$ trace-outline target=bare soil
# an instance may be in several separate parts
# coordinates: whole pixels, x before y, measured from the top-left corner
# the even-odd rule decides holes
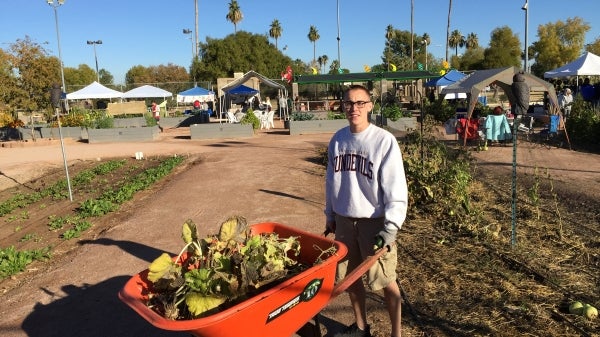
[[[73,187],[73,200],[42,201],[0,218],[0,247],[14,246],[20,249],[53,246],[53,256],[48,262],[35,262],[23,273],[1,281],[0,336],[188,336],[188,333],[163,331],[152,326],[120,301],[116,295],[131,275],[145,269],[151,261],[163,252],[178,253],[181,248],[180,229],[186,219],[194,219],[202,235],[216,232],[220,223],[230,215],[243,215],[251,223],[274,221],[316,233],[323,231],[324,170],[319,155],[332,134],[288,136],[279,124],[277,129],[260,132],[251,138],[204,141],[191,141],[188,129],[167,129],[158,141],[138,143],[90,144],[66,140],[64,145],[70,178],[109,159],[127,159],[126,169],[119,169],[86,185]],[[491,147],[487,152],[472,152],[477,162],[471,197],[480,213],[474,227],[461,227],[461,213],[440,218],[412,211],[399,236],[399,281],[403,295],[403,336],[599,336],[600,322],[568,314],[567,306],[573,299],[600,306],[600,156],[522,142],[518,146],[518,218],[513,232],[511,217],[512,146]],[[159,157],[182,155],[186,160],[169,176],[123,205],[119,211],[92,220],[93,226],[77,239],[64,240],[59,236],[64,230],[48,230],[48,216],[68,216],[85,199],[93,196],[99,184],[117,184],[136,172],[156,164]],[[0,201],[50,185],[66,176],[60,143],[56,140],[36,143],[3,143],[0,149]],[[329,337],[353,321],[345,294],[330,302],[320,315],[322,333]],[[389,324],[380,293],[370,293],[368,303],[369,319],[374,337],[389,336]],[[134,160],[134,152],[144,152],[145,160]]]

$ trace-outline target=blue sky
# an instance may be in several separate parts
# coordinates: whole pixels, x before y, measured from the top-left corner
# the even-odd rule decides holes
[[[188,68],[192,54],[192,43],[188,35],[183,34],[182,29],[194,29],[194,0],[67,0],[58,10],[58,15],[62,57],[66,68],[86,64],[95,70],[94,47],[86,44],[86,40],[102,40],[103,44],[96,46],[99,68],[107,69],[115,78],[115,83],[123,83],[125,72],[135,65],[151,66],[171,63]],[[337,28],[337,0],[237,0],[245,17],[238,25],[238,29],[258,34],[267,34],[272,21],[278,18],[283,29],[278,45],[280,49],[287,45],[285,53],[292,58],[310,62],[313,57],[313,47],[307,37],[310,25],[315,25],[320,35],[315,47],[317,56],[327,55],[330,62],[338,57]],[[397,29],[410,31],[410,14],[411,0],[339,0],[341,65],[353,72],[362,72],[364,65],[380,64],[385,42],[385,28],[391,24]],[[453,0],[451,30],[458,29],[465,36],[472,32],[477,34],[481,45],[487,48],[492,29],[507,25],[524,41],[525,35],[525,13],[521,8],[526,0]],[[39,43],[49,42],[45,46],[51,54],[58,56],[54,11],[45,0],[2,0],[4,5],[0,15],[0,47],[7,48],[8,44],[27,36]],[[539,25],[579,16],[592,27],[586,36],[586,44],[600,37],[600,0],[529,0],[529,43],[537,41],[537,29]],[[414,0],[414,34],[429,33],[432,41],[427,51],[439,58],[444,58],[448,7],[448,0]],[[204,42],[206,37],[222,38],[234,32],[234,26],[225,19],[228,9],[228,0],[198,0],[199,14],[199,41]],[[243,73],[251,69],[238,69]]]

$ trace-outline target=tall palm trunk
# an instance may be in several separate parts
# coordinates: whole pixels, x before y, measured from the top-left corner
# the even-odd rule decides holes
[[[447,30],[446,47],[445,60],[448,61],[449,51],[449,46],[450,30],[451,8],[452,10],[452,0],[449,0],[449,6],[447,24]]]
[[[414,17],[414,0],[411,0],[411,70],[414,70],[414,35],[413,31]]]

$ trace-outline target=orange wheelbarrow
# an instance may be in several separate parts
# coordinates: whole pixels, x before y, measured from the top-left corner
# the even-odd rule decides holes
[[[293,277],[251,298],[225,310],[203,318],[184,320],[169,320],[146,306],[150,282],[147,279],[148,269],[135,275],[129,280],[118,294],[120,299],[155,327],[171,331],[186,331],[197,337],[237,337],[247,335],[270,337],[292,336],[299,331],[310,331],[305,326],[335,297],[343,292],[366,272],[369,268],[385,251],[381,249],[344,278],[341,282],[335,284],[335,273],[337,264],[347,253],[347,247],[339,242],[291,227],[276,223],[267,222],[251,225],[252,234],[276,233],[283,238],[291,236],[298,237],[302,248],[297,262],[312,265],[322,250],[335,246],[338,251],[318,265],[313,266]],[[313,245],[319,248],[314,250]]]

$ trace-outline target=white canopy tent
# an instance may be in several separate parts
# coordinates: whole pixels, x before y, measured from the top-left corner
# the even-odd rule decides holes
[[[149,85],[145,85],[138,87],[123,93],[122,98],[157,98],[159,97],[165,99],[168,97],[172,97],[172,93],[163,89]]]
[[[572,62],[555,69],[548,71],[544,73],[544,78],[561,78],[575,76],[589,76],[600,75],[600,57],[590,52],[587,52]]]
[[[77,91],[66,94],[66,100],[89,99],[106,99],[121,98],[123,95],[123,93],[106,87],[99,83],[95,81],[87,86]]]

